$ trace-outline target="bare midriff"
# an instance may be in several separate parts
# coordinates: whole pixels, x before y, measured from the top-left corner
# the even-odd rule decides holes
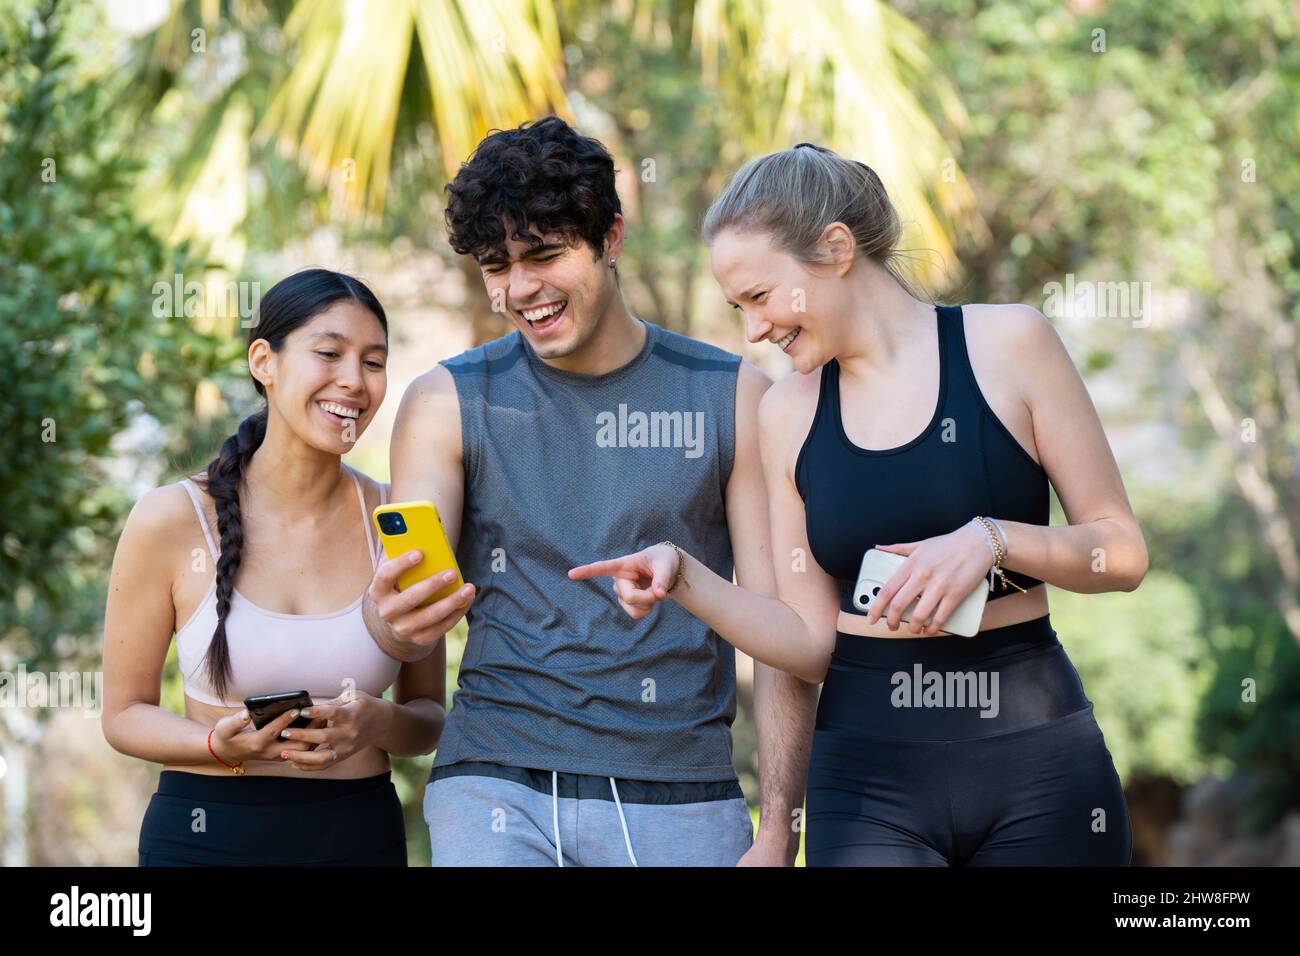
[[[1013,595],[986,602],[980,626],[980,631],[1012,625],[1040,618],[1048,614],[1048,603],[1045,585],[1039,584],[1022,593],[1018,592]],[[891,630],[883,616],[875,625],[868,624],[866,615],[840,611],[837,622],[837,630],[843,633],[866,637],[887,638],[916,638],[924,635],[912,632],[909,622],[901,622],[897,630]]]

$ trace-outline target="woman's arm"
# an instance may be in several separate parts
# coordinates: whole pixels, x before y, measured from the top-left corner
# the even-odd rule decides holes
[[[659,544],[636,554],[578,567],[568,573],[573,580],[613,575],[615,590],[624,609],[636,619],[645,615],[656,602],[670,596],[733,645],[758,661],[818,684],[824,677],[834,645],[839,599],[836,583],[812,560],[806,536],[803,505],[791,477],[792,463],[807,426],[798,432],[794,419],[805,417],[791,399],[792,388],[779,384],[765,391],[759,407],[760,455],[769,497],[768,503],[778,597],[774,599],[747,591],[724,579],[683,551],[682,579],[668,596],[667,591],[677,572],[676,551]]]
[[[134,505],[119,539],[111,571],[106,609],[103,654],[105,694],[101,723],[107,741],[119,752],[163,764],[214,764],[206,746],[209,728],[159,707],[162,669],[175,626],[172,590],[174,578],[175,529],[184,519],[195,520],[182,487],[170,486],[148,492]]]
[[[996,519],[1007,538],[1007,553],[1002,566],[1073,592],[1134,591],[1147,572],[1148,558],[1144,538],[1131,509],[1117,465],[1086,387],[1052,324],[1031,306],[973,306],[974,319],[987,323],[980,331],[990,351],[998,354],[1003,381],[1016,381],[1019,398],[1029,410],[1033,439],[1040,462],[1057,493],[1069,525],[1046,526]],[[987,571],[992,557],[982,531],[968,524],[948,534],[916,542],[875,545],[908,558],[875,598],[867,618],[871,624],[885,617],[893,630],[899,627],[902,611],[920,596],[909,626],[914,633],[935,635],[952,610]],[[920,626],[933,613],[931,627]]]
[[[1033,371],[1023,377],[1026,400],[1032,415],[1034,439],[1041,463],[1055,489],[1069,525],[1052,527],[998,520],[1008,540],[1008,554],[1002,565],[1073,592],[1134,591],[1148,570],[1148,556],[1144,538],[1132,509],[1115,459],[1090,396],[1054,326],[1035,308],[1019,305],[1009,312],[1007,325],[1016,329],[1015,340],[1021,344],[1022,367]]]
[[[209,727],[159,707],[162,669],[175,626],[173,588],[178,561],[176,528],[195,520],[187,495],[178,484],[149,492],[133,507],[119,540],[111,570],[105,619],[103,662],[105,685],[101,724],[107,742],[121,753],[162,764],[185,765],[217,764],[208,750]],[[213,739],[214,748],[230,764],[246,759],[272,759],[253,756],[253,752],[274,747],[274,735],[294,718],[291,711],[256,733],[247,733],[234,748],[228,738],[251,727],[239,715],[223,718],[221,739]],[[305,745],[287,742],[280,749],[302,749]]]

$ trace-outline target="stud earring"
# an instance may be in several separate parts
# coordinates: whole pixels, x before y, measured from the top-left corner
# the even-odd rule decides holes
[[[615,268],[616,260],[612,256],[609,261],[610,268],[613,269]]]

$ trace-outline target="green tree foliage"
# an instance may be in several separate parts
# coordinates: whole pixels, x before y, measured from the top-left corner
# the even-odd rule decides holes
[[[1080,667],[1117,760],[1124,768],[1185,778],[1204,769],[1245,770],[1261,781],[1260,822],[1300,803],[1300,467],[1300,248],[1300,44],[1293,6],[1275,0],[1142,2],[1137,0],[915,0],[902,7],[935,42],[935,61],[952,78],[972,119],[960,162],[972,181],[989,234],[959,242],[963,301],[1022,301],[1043,306],[1046,284],[1075,273],[1080,279],[1149,282],[1158,298],[1151,328],[1101,317],[1088,328],[1086,370],[1121,364],[1132,397],[1130,420],[1167,425],[1204,464],[1195,480],[1130,490],[1148,541],[1152,566],[1178,575],[1152,573],[1135,595],[1053,595],[1054,621]]]
[[[1206,761],[1196,739],[1198,709],[1210,677],[1209,643],[1201,626],[1201,610],[1193,589],[1174,573],[1150,571],[1137,592],[1081,595],[1054,588],[1051,593],[1052,623],[1082,678],[1120,775],[1126,779],[1135,774],[1168,776],[1187,784],[1206,770]]]
[[[184,267],[133,214],[133,182],[140,165],[131,152],[132,125],[114,106],[115,87],[75,45],[72,38],[93,34],[96,10],[91,4],[7,4],[0,16],[0,208],[0,381],[4,382],[9,425],[0,467],[0,640],[10,665],[51,666],[90,651],[102,608],[103,584],[127,501],[123,495],[134,462],[120,452],[125,431],[140,418],[165,427],[191,419],[196,384],[213,366],[216,346],[193,331],[183,314],[155,315],[153,285]]]

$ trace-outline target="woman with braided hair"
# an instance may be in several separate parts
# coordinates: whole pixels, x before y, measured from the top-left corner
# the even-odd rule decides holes
[[[420,662],[401,664],[379,651],[362,621],[362,600],[380,553],[368,517],[388,489],[340,461],[372,420],[386,392],[387,326],[383,308],[366,285],[346,275],[317,268],[288,277],[266,292],[248,337],[247,366],[264,406],[239,425],[201,475],[150,491],[134,506],[119,540],[111,575],[105,622],[103,730],[114,749],[164,766],[145,816],[139,842],[139,865],[406,865],[403,812],[390,778],[389,755],[427,754],[435,748],[445,717],[444,660],[441,649]],[[312,696],[308,727],[289,729],[300,713],[292,709],[257,730],[242,702],[247,696],[303,689]],[[184,684],[184,716],[159,707],[162,668],[173,633]]]

